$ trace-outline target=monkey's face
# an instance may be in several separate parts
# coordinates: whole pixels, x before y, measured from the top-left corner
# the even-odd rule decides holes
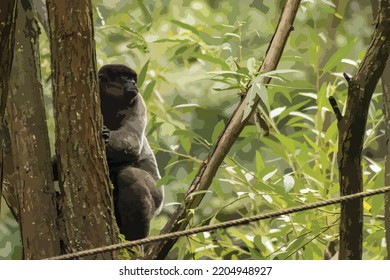
[[[137,76],[136,72],[132,69],[124,65],[116,64],[110,64],[104,66],[100,69],[98,74],[99,82],[100,94],[102,98],[110,98],[127,103],[132,101],[136,97],[138,93],[138,89],[136,85],[137,80]]]

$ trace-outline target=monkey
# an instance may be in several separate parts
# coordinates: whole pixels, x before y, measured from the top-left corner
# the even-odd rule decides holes
[[[137,73],[131,68],[121,64],[109,64],[103,66],[98,72],[101,109],[104,125],[102,135],[106,143],[106,154],[110,177],[114,187],[114,205],[115,215],[120,231],[128,241],[146,237],[150,228],[150,221],[154,214],[160,210],[163,198],[163,188],[156,188],[156,183],[161,177],[157,165],[156,159],[145,135],[145,131],[147,120],[147,115],[145,103],[137,88]]]
[[[158,188],[155,183],[161,178],[158,168],[156,159],[145,135],[147,119],[146,105],[137,88],[137,73],[131,68],[121,64],[109,64],[102,67],[98,70],[100,102],[100,107],[103,118],[103,129],[101,133],[105,143],[107,160],[110,178],[114,187],[113,196],[115,218],[121,234],[129,241],[144,238],[149,234],[151,218],[161,210],[164,193],[163,187]],[[58,180],[58,174],[56,157],[52,158],[54,180]]]
[[[124,65],[118,64],[109,64],[102,67],[98,72],[100,97],[101,103],[101,110],[103,117],[104,126],[109,130],[109,136],[106,148],[107,156],[107,160],[110,166],[113,167],[124,162],[132,162],[132,164],[146,171],[157,181],[161,178],[157,166],[156,160],[145,135],[146,121],[146,107],[142,97],[139,93],[136,85],[137,79],[137,73],[132,69]]]

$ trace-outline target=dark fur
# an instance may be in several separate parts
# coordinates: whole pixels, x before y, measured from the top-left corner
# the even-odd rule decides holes
[[[147,236],[149,232],[150,221],[157,209],[161,204],[163,196],[162,189],[156,187],[156,182],[160,177],[155,157],[145,136],[146,118],[146,106],[136,86],[137,76],[135,71],[125,65],[111,64],[102,67],[99,71],[99,81],[101,105],[105,129],[103,136],[108,135],[106,139],[106,150],[111,180],[114,185],[114,202],[116,219],[121,232],[129,240],[139,239]]]
[[[135,167],[138,167],[146,171],[157,181],[160,177],[155,157],[150,147],[145,135],[146,119],[146,106],[136,86],[137,76],[136,72],[127,66],[115,64],[110,64],[102,67],[99,71],[99,79],[101,103],[101,109],[105,125],[109,131],[109,136],[106,147],[107,151],[107,159],[110,167],[116,167],[123,164],[128,164]]]
[[[156,181],[161,178],[157,167],[157,163],[154,155],[145,136],[146,118],[146,106],[136,86],[137,78],[136,72],[127,66],[118,64],[110,64],[102,67],[98,72],[101,103],[101,109],[104,123],[102,136],[106,143],[106,151],[110,177],[114,187],[114,199],[115,215],[120,231],[128,241],[143,238],[148,235],[150,227],[150,220],[161,205],[163,198],[163,188],[156,188]],[[53,157],[53,179],[58,181],[57,158]]]

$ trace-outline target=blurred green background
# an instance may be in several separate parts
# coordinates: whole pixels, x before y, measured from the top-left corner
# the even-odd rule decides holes
[[[110,63],[127,64],[139,73],[145,71],[146,77],[138,83],[148,108],[147,136],[157,158],[166,195],[163,212],[153,220],[151,235],[158,234],[184,196],[199,168],[239,101],[239,93],[253,76],[259,66],[275,30],[284,1],[232,0],[132,0],[94,0],[94,24],[98,66]],[[374,25],[370,0],[348,1],[307,0],[302,2],[278,69],[292,69],[297,71],[280,74],[271,81],[264,110],[269,115],[270,136],[260,136],[255,125],[246,127],[226,158],[200,206],[190,211],[193,216],[191,227],[215,223],[326,199],[339,196],[337,160],[337,127],[327,97],[333,94],[344,109],[347,85],[342,73],[354,74],[367,48]],[[237,227],[180,238],[168,256],[169,259],[323,259],[328,244],[338,239],[339,206],[335,205]],[[383,163],[385,147],[381,89],[379,85],[371,103],[367,126],[363,164],[365,189],[381,188],[384,184]],[[383,259],[385,255],[383,208],[383,196],[375,196],[365,200],[363,259]],[[21,255],[18,226],[2,202],[0,222],[0,259],[19,259]],[[48,39],[42,31],[41,40],[41,61],[52,150],[54,141],[54,122],[52,116],[51,86],[48,80],[50,69],[50,55]]]

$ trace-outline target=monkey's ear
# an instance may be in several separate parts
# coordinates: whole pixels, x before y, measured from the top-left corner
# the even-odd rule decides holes
[[[98,74],[99,83],[100,82],[106,82],[106,76],[103,74]]]

